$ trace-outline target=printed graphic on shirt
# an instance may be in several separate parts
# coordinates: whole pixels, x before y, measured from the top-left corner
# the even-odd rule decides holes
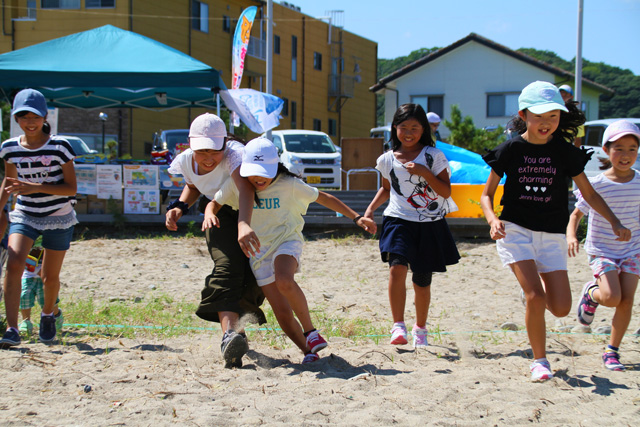
[[[31,157],[23,157],[19,163],[15,163],[19,176],[23,177],[27,181],[40,184],[45,183],[51,170],[52,157],[47,155],[42,155],[33,158]]]
[[[280,204],[280,199],[277,197],[273,198],[266,198],[264,199],[260,198],[259,201],[259,205],[254,203],[254,210],[257,209],[264,209],[269,210],[278,209],[281,207]]]
[[[518,169],[518,181],[521,186],[521,193],[519,199],[521,200],[545,203],[551,202],[552,198],[550,191],[551,187],[556,179],[557,169],[553,164],[550,156],[533,157],[527,155],[523,155],[522,162]]]

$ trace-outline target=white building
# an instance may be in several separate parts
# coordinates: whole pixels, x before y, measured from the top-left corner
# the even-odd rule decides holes
[[[472,32],[465,38],[425,56],[382,78],[369,90],[385,96],[385,125],[390,123],[398,106],[408,102],[421,104],[428,111],[437,112],[445,121],[449,116],[452,105],[458,105],[463,116],[471,116],[476,127],[481,128],[500,125],[504,127],[518,110],[517,99],[522,89],[531,82],[538,80],[551,82],[557,85],[568,84],[573,87],[575,79],[574,74],[510,49]],[[583,78],[582,85],[582,106],[588,120],[598,119],[599,95],[610,95],[614,93],[610,88]],[[442,124],[439,131],[444,139],[450,132]]]

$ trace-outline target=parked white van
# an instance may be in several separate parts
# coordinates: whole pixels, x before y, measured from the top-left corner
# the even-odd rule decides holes
[[[293,129],[272,131],[272,141],[279,151],[281,162],[292,172],[301,176],[305,182],[315,187],[332,188],[341,189],[341,164],[342,156],[340,150],[334,144],[328,135],[320,131],[300,130]]]
[[[631,122],[640,127],[640,118],[629,118],[621,119],[615,118],[613,119],[608,119],[589,121],[584,124],[585,128],[585,135],[582,140],[582,145],[594,150],[594,152],[590,160],[585,167],[585,174],[589,177],[595,176],[603,172],[600,168],[601,164],[599,158],[608,158],[602,147],[602,140],[604,132],[607,126],[612,123],[619,120],[626,120]],[[639,156],[633,168],[640,171],[640,158]]]

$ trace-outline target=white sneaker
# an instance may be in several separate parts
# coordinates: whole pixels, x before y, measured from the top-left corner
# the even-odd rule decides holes
[[[534,382],[542,382],[550,379],[553,377],[553,373],[551,372],[549,363],[546,359],[539,362],[533,362],[530,367],[531,371],[531,380]]]
[[[395,345],[402,345],[408,343],[407,338],[407,332],[405,324],[402,322],[394,323],[394,324],[391,330],[391,337],[390,344]]]
[[[428,332],[426,328],[420,328],[417,324],[412,327],[413,347],[416,348],[424,348],[428,347],[427,334]]]

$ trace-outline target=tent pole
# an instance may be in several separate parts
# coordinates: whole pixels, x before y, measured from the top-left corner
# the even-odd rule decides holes
[[[267,0],[267,24],[266,47],[266,93],[271,95],[272,91],[272,63],[273,51],[272,47],[273,39],[273,13],[272,0]],[[270,140],[272,139],[271,128],[266,133],[266,138]]]

